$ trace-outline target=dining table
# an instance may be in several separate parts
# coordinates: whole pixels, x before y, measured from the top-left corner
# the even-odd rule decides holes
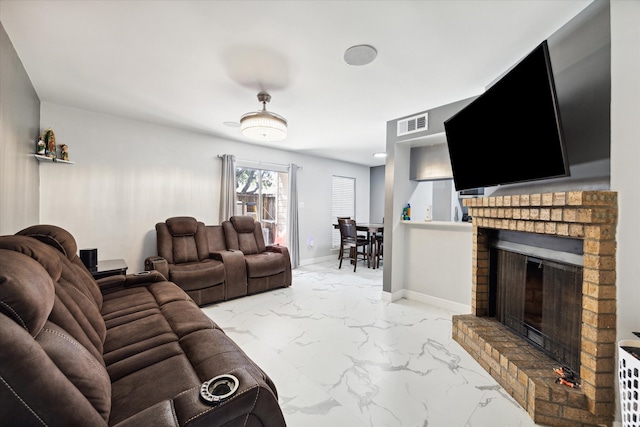
[[[376,236],[384,233],[384,223],[360,223],[356,222],[356,231],[367,232],[367,239],[369,242],[369,248],[368,253],[369,259],[377,259],[378,254],[377,253]],[[339,229],[339,225],[336,223],[333,224],[334,229]],[[374,262],[372,267],[375,269],[378,263]],[[368,266],[371,268],[371,262]]]

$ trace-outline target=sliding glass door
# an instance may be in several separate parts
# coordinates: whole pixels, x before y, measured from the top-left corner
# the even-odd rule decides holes
[[[236,167],[236,184],[237,202],[235,215],[248,215],[253,216],[255,221],[261,224],[265,244],[270,245],[277,244],[286,245],[287,216],[288,173],[279,171],[242,167]]]

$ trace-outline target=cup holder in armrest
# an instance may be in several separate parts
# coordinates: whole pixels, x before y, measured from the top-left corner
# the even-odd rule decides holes
[[[210,404],[216,405],[233,396],[236,392],[239,386],[239,381],[235,376],[228,374],[224,374],[215,377],[203,383],[200,389],[200,395],[201,399]]]

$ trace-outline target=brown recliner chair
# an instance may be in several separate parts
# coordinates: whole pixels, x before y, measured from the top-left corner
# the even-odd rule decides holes
[[[159,271],[169,280],[180,286],[199,306],[246,294],[244,280],[244,261],[239,253],[227,252],[223,233],[220,226],[206,226],[192,217],[172,217],[163,222],[156,224],[158,257],[151,257],[146,260],[146,268]],[[226,273],[229,269],[233,271],[241,270],[241,274]],[[229,280],[238,275],[240,279]],[[233,290],[240,285],[241,290]]]
[[[291,262],[288,249],[283,246],[269,246],[265,245],[260,223],[255,222],[252,216],[232,216],[229,221],[224,221],[222,225],[225,235],[227,249],[236,250],[243,252],[246,265],[247,287],[247,294],[253,294],[276,288],[290,286],[292,282],[291,267]]]

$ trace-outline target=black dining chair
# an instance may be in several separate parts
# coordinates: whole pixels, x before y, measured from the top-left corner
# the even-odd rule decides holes
[[[354,266],[354,272],[356,271],[358,259],[368,262],[370,262],[369,253],[369,241],[366,237],[358,235],[356,227],[356,221],[351,219],[339,219],[338,221],[340,233],[341,245],[339,256],[339,269],[341,268],[344,257],[344,253],[347,249],[349,252],[349,258]]]
[[[342,236],[340,239],[340,248],[338,258],[340,260],[342,256],[344,249],[342,241]],[[340,220],[347,219],[349,219],[350,221],[351,217],[349,216],[338,216],[337,219],[339,225]],[[338,229],[339,231],[339,226]]]

